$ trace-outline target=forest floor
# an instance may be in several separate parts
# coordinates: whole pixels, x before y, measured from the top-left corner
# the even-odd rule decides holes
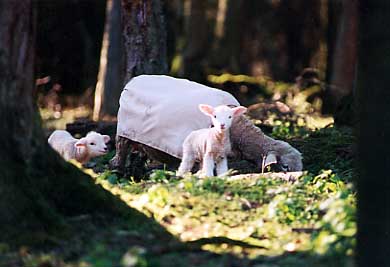
[[[227,177],[200,179],[194,176],[176,177],[172,171],[158,169],[151,171],[146,179],[136,183],[131,177],[121,177],[107,169],[108,160],[114,155],[114,151],[93,161],[104,172],[96,173],[91,169],[79,168],[91,175],[96,182],[123,200],[129,207],[146,215],[149,220],[143,221],[129,219],[83,216],[68,219],[74,234],[69,240],[55,240],[47,249],[35,250],[24,246],[17,251],[10,250],[5,244],[0,244],[0,266],[52,267],[69,267],[194,266],[249,266],[266,267],[299,266],[352,266],[355,245],[356,225],[356,191],[353,184],[354,177],[353,154],[355,139],[351,128],[337,128],[332,126],[316,129],[309,127],[298,118],[288,120],[277,118],[266,126],[269,135],[289,142],[304,154],[304,173],[231,175]]]

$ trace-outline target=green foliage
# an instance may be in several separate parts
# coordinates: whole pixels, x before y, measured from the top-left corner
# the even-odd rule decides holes
[[[309,130],[306,128],[302,126],[298,126],[288,121],[284,122],[277,120],[276,122],[275,120],[275,125],[272,130],[272,136],[277,139],[288,139],[307,136],[309,134]]]
[[[287,180],[265,177],[259,174],[254,175],[215,177],[200,179],[194,175],[181,178],[175,176],[174,172],[163,170],[152,170],[147,179],[136,182],[132,179],[122,179],[117,173],[107,170],[107,164],[114,152],[94,160],[94,167],[101,173],[96,181],[126,202],[128,206],[138,210],[168,230],[176,238],[184,243],[160,238],[161,229],[132,219],[126,221],[125,226],[112,223],[105,229],[100,228],[92,231],[96,237],[83,249],[72,264],[59,266],[123,266],[223,266],[228,262],[235,266],[312,266],[316,267],[335,266],[350,266],[355,247],[356,225],[356,194],[353,183],[355,173],[353,163],[353,145],[355,139],[351,129],[331,127],[313,131],[307,127],[307,118],[300,116],[284,118],[271,116],[272,136],[289,142],[303,153],[305,173],[296,180]],[[43,263],[57,263],[57,255],[46,254],[24,259],[38,266]],[[281,91],[286,89],[283,84],[273,84]],[[204,251],[211,251],[218,254],[212,254]],[[89,228],[83,224],[83,228]]]
[[[307,136],[299,139],[295,139],[291,142],[303,153],[303,157],[305,169],[309,170],[312,173],[318,173],[322,170],[329,169],[339,176],[337,178],[347,181],[352,181],[354,174],[354,144],[356,140],[353,134],[352,129],[348,128],[339,128],[331,127],[312,132]]]

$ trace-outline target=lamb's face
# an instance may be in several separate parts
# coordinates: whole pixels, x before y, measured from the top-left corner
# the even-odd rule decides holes
[[[246,108],[241,106],[239,107],[231,108],[225,105],[219,106],[215,108],[212,107],[208,105],[199,105],[199,108],[202,112],[210,117],[214,126],[217,130],[222,131],[230,128],[231,125],[234,118],[246,112]]]
[[[86,137],[85,137],[79,140],[85,144],[85,148],[88,152],[88,154],[90,158],[100,156],[106,154],[108,151],[106,143],[108,143],[110,139],[111,138],[107,135],[102,135],[98,133],[94,132],[89,132]]]

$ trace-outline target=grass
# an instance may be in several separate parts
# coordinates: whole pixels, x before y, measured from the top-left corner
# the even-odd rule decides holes
[[[131,177],[120,177],[107,169],[107,164],[114,152],[97,159],[91,164],[98,173],[94,173],[91,169],[83,169],[105,188],[122,199],[129,207],[139,212],[140,216],[128,219],[83,216],[68,219],[74,235],[68,240],[57,240],[52,248],[36,250],[24,247],[15,252],[5,244],[0,244],[0,266],[16,266],[37,267],[50,266],[67,267],[194,266],[255,266],[260,267],[315,266],[352,266],[355,248],[356,222],[356,192],[353,184],[355,175],[353,159],[355,138],[351,129],[330,127],[321,128],[309,127],[307,117],[297,117],[291,118],[276,118],[269,122],[269,135],[276,138],[286,140],[303,152],[305,172],[296,179],[287,179],[282,175],[266,176],[255,174],[199,179],[194,176],[176,177],[175,173],[162,169],[155,169],[147,179],[135,183]],[[325,126],[330,120],[320,120],[316,125]]]

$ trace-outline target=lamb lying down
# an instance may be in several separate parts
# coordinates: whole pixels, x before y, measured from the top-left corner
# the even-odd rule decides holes
[[[87,134],[86,137],[79,139],[74,138],[69,132],[62,130],[56,130],[49,136],[48,142],[54,150],[55,150],[66,160],[74,159],[81,163],[86,163],[92,158],[106,154],[108,150],[106,144],[109,142],[110,138],[108,135],[102,135],[96,132],[92,131]]]
[[[255,163],[263,171],[266,166],[273,164],[277,166],[280,171],[302,171],[303,166],[301,153],[296,149],[286,142],[280,140],[276,140],[266,135],[248,119],[243,116],[238,116],[233,122],[230,132],[233,153],[236,158],[243,159]]]
[[[211,118],[214,126],[213,128],[207,128],[194,131],[191,132],[184,141],[183,146],[183,157],[177,173],[180,176],[191,171],[195,161],[200,161],[202,166],[200,176],[205,176],[207,177],[214,176],[214,168],[216,165],[216,173],[219,176],[228,171],[227,156],[231,151],[231,147],[229,133],[229,129],[234,118],[246,112],[246,108],[241,106],[233,108],[224,105],[214,108],[208,105],[200,104],[199,108],[203,113]]]

